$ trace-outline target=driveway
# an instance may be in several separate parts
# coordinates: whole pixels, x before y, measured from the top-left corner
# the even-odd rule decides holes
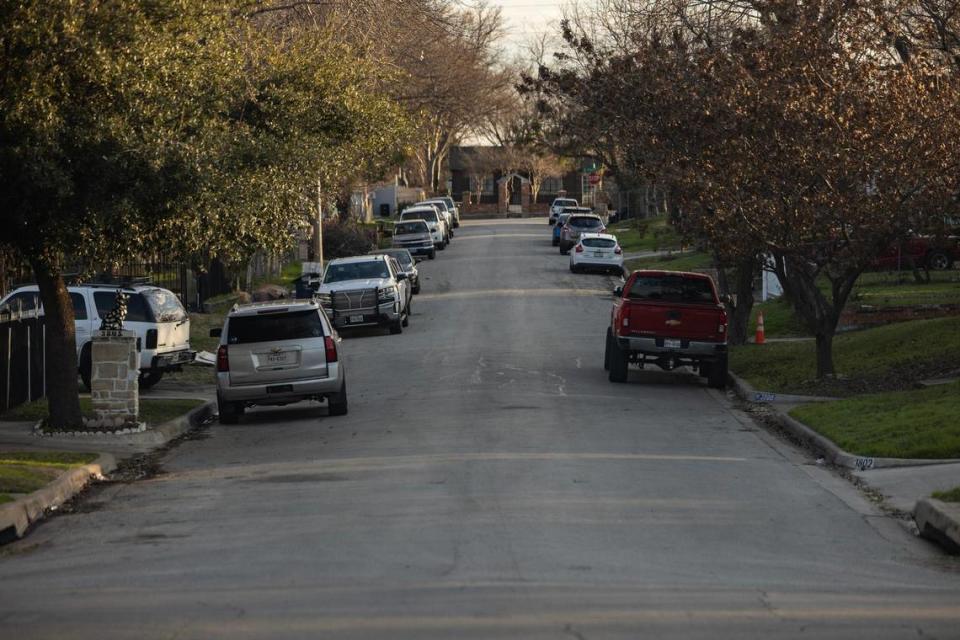
[[[81,508],[46,522],[28,538],[0,551],[0,627],[9,638],[80,637],[115,638],[630,638],[957,637],[960,633],[960,565],[909,534],[901,524],[879,512],[849,485],[733,410],[730,399],[683,372],[631,371],[629,384],[610,384],[601,365],[612,283],[606,276],[570,274],[542,221],[465,222],[449,249],[420,264],[424,293],[414,298],[411,325],[399,336],[371,333],[346,337],[351,414],[331,419],[320,405],[254,410],[238,426],[214,426],[164,455],[159,474],[145,481],[107,484],[93,491]]]

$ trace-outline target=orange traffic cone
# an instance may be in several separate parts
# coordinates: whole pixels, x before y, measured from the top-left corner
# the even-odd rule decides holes
[[[759,312],[758,314],[756,327],[755,344],[765,344],[765,334],[763,313]]]

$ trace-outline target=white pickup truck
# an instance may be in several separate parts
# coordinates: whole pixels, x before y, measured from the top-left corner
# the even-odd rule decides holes
[[[336,259],[329,262],[325,270],[316,295],[328,317],[337,329],[367,326],[386,326],[392,334],[399,334],[409,322],[412,288],[407,276],[394,258],[381,254]]]

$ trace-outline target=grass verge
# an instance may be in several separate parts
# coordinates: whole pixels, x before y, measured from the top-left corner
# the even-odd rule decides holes
[[[787,393],[808,393],[843,396],[880,391],[909,389],[919,380],[940,376],[956,370],[960,361],[960,316],[906,322],[838,335],[834,341],[834,363],[839,376],[835,380],[815,381],[816,367],[815,346],[813,342],[769,343],[765,345],[747,345],[731,348],[730,368],[760,390]]]
[[[85,453],[49,451],[35,452],[11,451],[0,451],[0,504],[14,500],[10,494],[26,494],[40,489],[60,475],[64,470],[92,462],[97,458],[97,454]]]
[[[666,218],[655,218],[651,219],[630,219],[610,225],[609,232],[617,236],[620,245],[625,252],[650,251],[673,249],[679,249],[682,243],[680,237],[668,223]]]
[[[797,316],[791,305],[783,300],[770,300],[766,302],[755,303],[753,308],[748,333],[749,337],[755,335],[759,313],[763,312],[764,318],[765,336],[777,338],[782,337],[794,337],[809,336],[809,331]]]
[[[922,389],[880,394],[870,394],[836,401],[803,405],[790,410],[790,415],[806,424],[851,453],[868,456],[902,458],[960,458],[960,421],[956,420],[960,412],[960,384],[954,383]]]
[[[145,422],[149,425],[158,425],[178,417],[203,404],[203,400],[187,399],[140,399],[140,420]],[[46,418],[48,414],[46,401],[41,399],[33,402],[24,404],[9,410],[0,415],[0,421],[26,421],[35,422]],[[92,400],[88,397],[80,397],[81,412],[86,416],[92,416]]]
[[[636,258],[625,261],[625,265],[630,271],[641,269],[657,269],[679,271],[691,271],[710,268],[712,264],[712,259],[709,254],[700,252],[688,252],[644,258]]]
[[[944,491],[937,491],[933,492],[931,497],[946,502],[960,502],[960,486]]]

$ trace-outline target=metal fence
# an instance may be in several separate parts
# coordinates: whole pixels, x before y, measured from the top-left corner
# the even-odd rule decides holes
[[[45,362],[45,325],[43,317],[33,310],[21,313],[16,311],[0,313],[0,411],[5,411],[24,403],[44,397],[46,389]]]

